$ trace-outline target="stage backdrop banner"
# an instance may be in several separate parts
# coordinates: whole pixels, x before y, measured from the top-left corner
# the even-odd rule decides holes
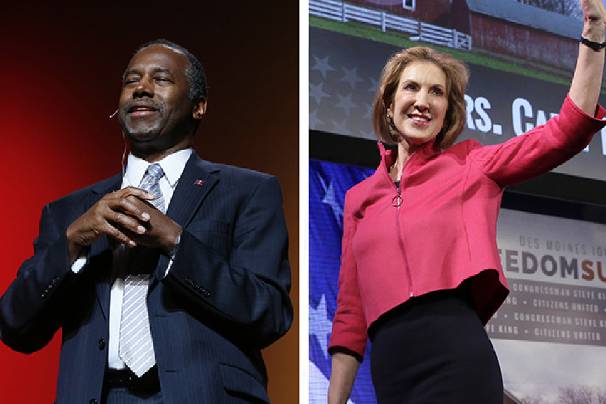
[[[372,105],[378,86],[381,70],[388,58],[404,46],[396,46],[313,27],[310,30],[310,60],[309,81],[310,129],[365,139],[377,140],[372,128]],[[545,123],[551,117],[558,113],[569,88],[568,84],[560,84],[498,69],[499,63],[492,67],[469,63],[470,81],[465,97],[467,108],[466,126],[459,140],[473,138],[486,145],[501,143]],[[553,170],[553,172],[606,181],[606,128],[594,136],[588,148],[579,155]],[[482,56],[484,63],[491,61],[486,56]],[[418,43],[414,45],[429,45]]]
[[[505,387],[515,396],[532,403],[603,403],[606,399],[606,249],[606,225],[502,209],[498,224],[498,243],[502,266],[509,283],[511,292],[504,304],[486,327],[502,366]],[[593,396],[594,401],[582,401],[586,396]]]

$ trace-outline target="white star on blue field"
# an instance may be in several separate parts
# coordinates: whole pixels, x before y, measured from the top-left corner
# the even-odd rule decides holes
[[[312,66],[311,70],[316,70],[320,72],[323,78],[326,78],[327,73],[330,71],[334,71],[337,69],[335,69],[329,64],[327,55],[325,58],[321,58],[312,55],[312,59],[313,58],[315,62],[314,66]]]
[[[356,89],[355,88],[358,82],[363,82],[363,80],[357,73],[357,68],[353,68],[349,69],[345,67],[342,67],[344,74],[341,80],[347,83],[351,86],[352,89]]]
[[[310,82],[309,87],[310,100],[312,97],[318,105],[322,103],[322,98],[330,98],[329,94],[325,92],[324,91],[323,89],[324,83],[314,84]]]
[[[352,101],[352,94],[350,93],[344,96],[337,93],[338,101],[336,105],[337,108],[342,108],[348,117],[349,116],[351,115],[352,109],[356,108],[357,105]]]

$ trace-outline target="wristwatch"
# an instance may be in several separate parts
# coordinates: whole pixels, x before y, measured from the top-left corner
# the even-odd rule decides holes
[[[602,49],[606,48],[606,41],[601,43],[597,42],[591,41],[588,39],[581,36],[580,41],[583,44],[589,47],[595,51],[598,52]]]

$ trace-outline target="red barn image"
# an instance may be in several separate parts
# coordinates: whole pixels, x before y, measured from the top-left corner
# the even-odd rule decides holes
[[[347,23],[351,21],[375,25],[384,31],[399,31],[408,39],[477,52],[532,66],[543,70],[570,71],[574,69],[578,44],[578,36],[582,23],[580,19],[522,3],[515,0],[434,0],[430,1],[414,0],[349,0],[345,2],[333,0],[310,0],[310,14]]]

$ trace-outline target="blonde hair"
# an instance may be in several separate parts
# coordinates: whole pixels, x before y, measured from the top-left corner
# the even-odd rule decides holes
[[[402,71],[410,64],[414,62],[429,62],[433,63],[444,71],[446,78],[446,92],[448,99],[448,107],[443,126],[435,140],[436,147],[446,148],[453,144],[465,125],[466,115],[466,109],[464,94],[469,75],[466,65],[451,56],[428,47],[412,47],[401,51],[393,55],[387,62],[383,69],[379,88],[374,101],[373,112],[373,128],[379,139],[388,144],[397,144],[400,140],[400,136],[394,129],[393,120],[387,116],[387,111],[392,105]]]

